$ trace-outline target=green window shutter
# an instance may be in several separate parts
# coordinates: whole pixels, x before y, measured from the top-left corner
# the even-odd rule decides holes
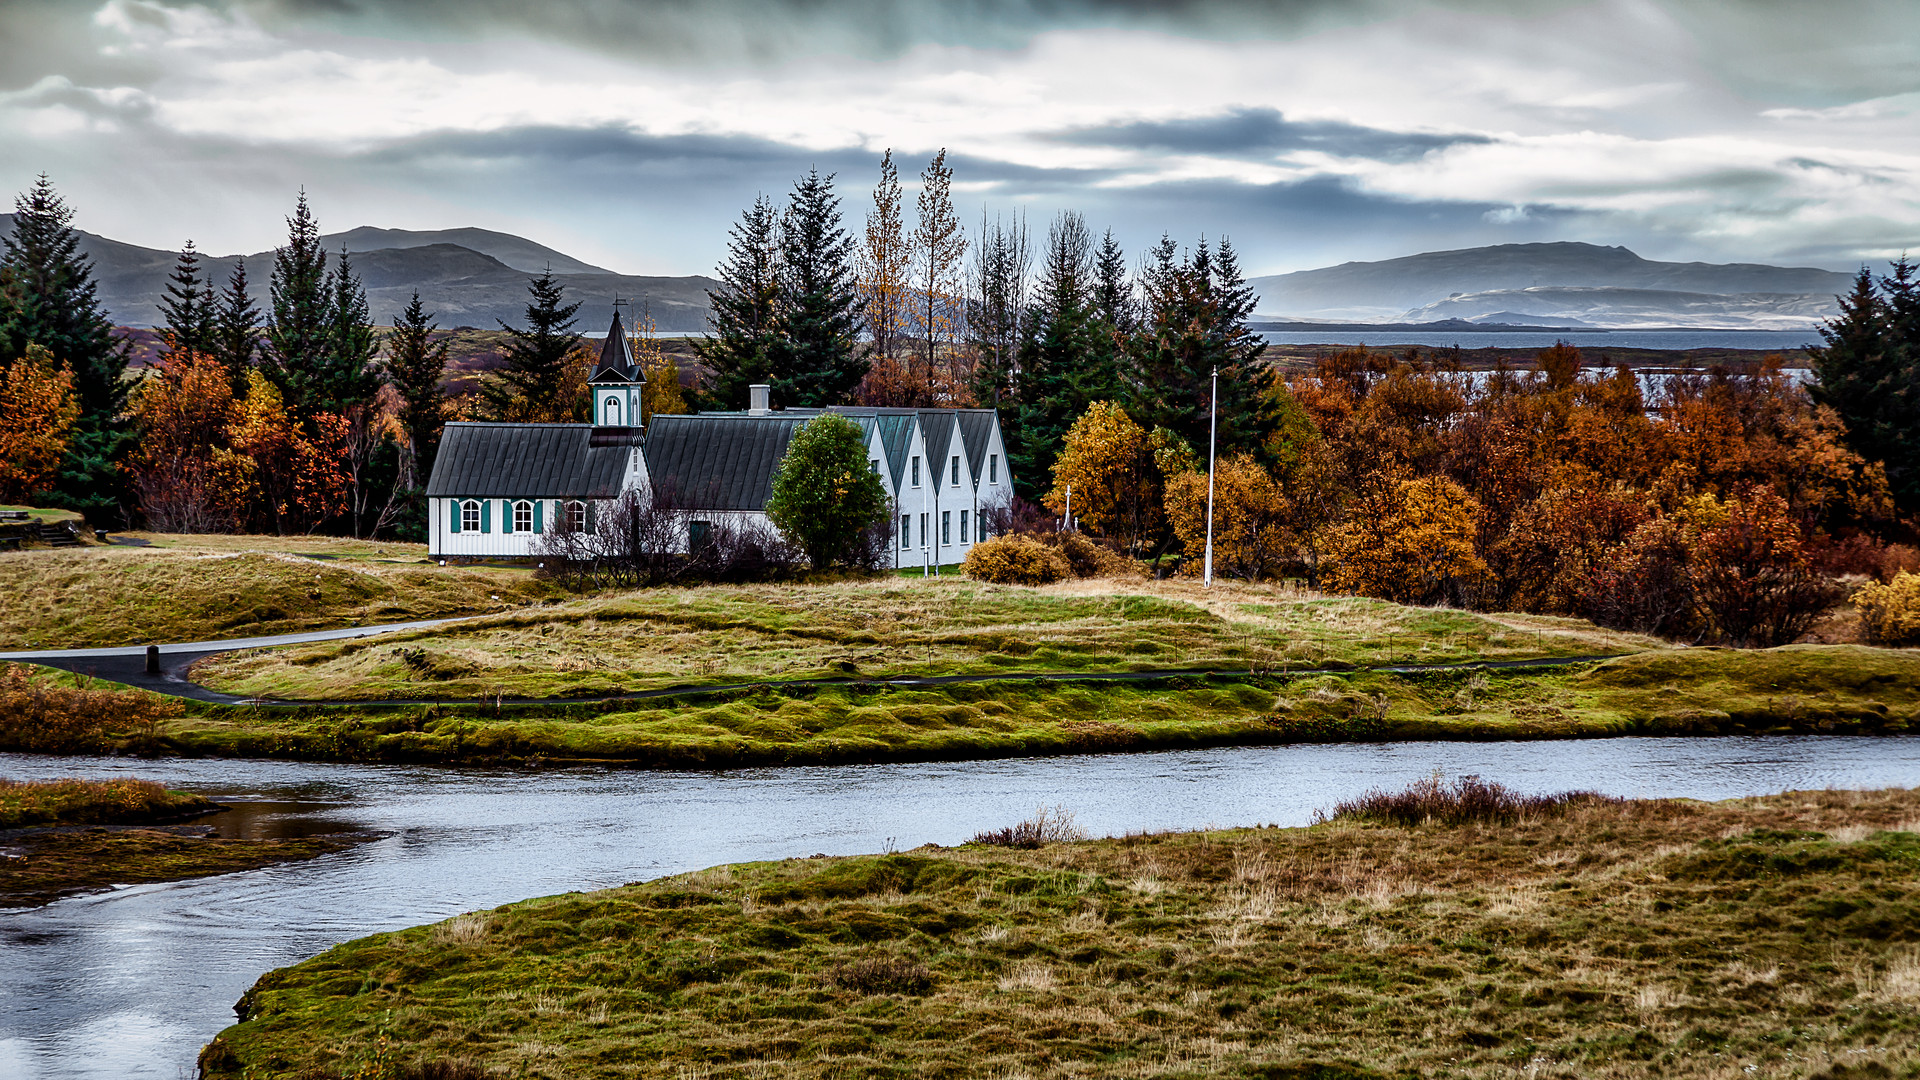
[[[491,500],[481,500],[481,533],[491,533]]]
[[[450,526],[450,532],[458,534],[461,530],[461,519],[463,504],[455,499],[444,504],[449,508]]]
[[[533,523],[533,532],[539,533],[544,531],[544,507],[547,500],[535,500],[533,507],[534,514]]]

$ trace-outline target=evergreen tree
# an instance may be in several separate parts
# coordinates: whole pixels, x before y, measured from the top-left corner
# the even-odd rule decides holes
[[[1809,388],[1816,400],[1833,408],[1846,423],[1849,445],[1867,459],[1885,462],[1890,488],[1902,512],[1920,508],[1920,304],[1912,265],[1903,258],[1893,264],[1893,275],[1877,283],[1864,266],[1856,277],[1852,292],[1839,299],[1840,315],[1820,328],[1827,346],[1809,350],[1815,383]]]
[[[547,269],[529,284],[530,300],[525,311],[526,329],[499,323],[514,339],[507,346],[504,368],[482,381],[479,392],[483,409],[494,418],[553,422],[576,419],[582,403],[566,399],[577,395],[568,370],[583,339],[574,329],[579,303],[564,304],[564,285]]]
[[[347,251],[343,247],[335,268],[329,276],[329,345],[323,365],[314,381],[314,393],[309,404],[316,410],[345,415],[348,409],[371,401],[380,388],[380,374],[373,362],[378,348],[364,287],[352,268]]]
[[[1135,329],[1136,311],[1131,285],[1128,280],[1124,253],[1111,231],[1107,229],[1094,260],[1094,277],[1091,300],[1095,318],[1122,334],[1129,334]]]
[[[1078,213],[1062,212],[1050,225],[1034,302],[1027,315],[1027,331],[1020,352],[1008,454],[1020,494],[1036,502],[1051,484],[1051,468],[1062,448],[1067,431],[1091,403],[1113,392],[1089,369],[1096,350],[1092,289],[1092,243],[1083,218]]]
[[[783,333],[774,341],[770,359],[772,391],[784,406],[817,407],[847,403],[869,368],[868,357],[856,340],[860,303],[853,267],[853,241],[843,227],[839,201],[833,191],[833,175],[821,176],[816,169],[796,184],[781,226],[779,276]]]
[[[166,356],[183,363],[192,355],[212,354],[216,327],[216,314],[211,282],[201,277],[199,256],[192,241],[188,239],[179,255],[160,304],[165,320]]]
[[[417,289],[404,313],[395,319],[387,347],[386,377],[400,400],[399,418],[408,435],[415,488],[424,488],[431,473],[444,420],[442,392],[440,386],[448,361],[449,341],[432,339],[437,327],[424,309]]]
[[[78,252],[79,235],[71,226],[73,213],[43,173],[30,190],[16,199],[12,234],[6,238],[0,273],[0,343],[6,358],[24,357],[29,343],[41,346],[72,371],[80,413],[54,485],[52,502],[113,524],[119,520],[120,471],[117,465],[132,437],[121,431],[117,420],[125,409],[127,388],[122,380],[127,361],[123,344],[112,337],[112,324],[99,302],[90,261]]]
[[[973,392],[981,404],[998,408],[1004,395],[1010,395],[1027,317],[1026,289],[1032,258],[1028,229],[1023,215],[1005,223],[996,217],[990,226],[983,213],[979,236],[975,248],[967,325],[977,359],[973,373]]]
[[[1109,229],[1105,234],[1093,261],[1093,275],[1089,295],[1092,347],[1081,381],[1083,392],[1089,401],[1106,399],[1119,400],[1127,395],[1131,338],[1137,328],[1137,315],[1124,254]]]
[[[1132,345],[1134,395],[1129,412],[1146,429],[1168,428],[1196,449],[1208,446],[1211,374],[1218,369],[1218,452],[1263,453],[1263,438],[1273,425],[1276,407],[1268,397],[1268,376],[1256,363],[1266,344],[1247,324],[1258,298],[1242,277],[1230,242],[1222,241],[1216,254],[1203,238],[1189,257],[1182,259],[1170,238],[1164,238],[1152,251],[1143,278],[1143,321]]]
[[[287,219],[289,231],[288,245],[277,250],[270,280],[271,315],[261,359],[263,368],[281,392],[288,410],[304,418],[326,401],[326,373],[334,346],[332,297],[326,270],[326,256],[321,247],[318,227],[302,190],[293,216]]]
[[[770,382],[780,333],[779,221],[772,201],[760,196],[732,229],[727,261],[716,271],[722,287],[708,292],[712,333],[694,344],[695,350],[713,374],[707,386],[695,394],[694,407],[715,410],[744,408],[749,385]]]
[[[253,367],[260,345],[261,313],[250,296],[244,259],[239,259],[221,294],[214,313],[214,331],[211,351],[228,371],[236,398],[244,397],[248,383],[248,373]]]

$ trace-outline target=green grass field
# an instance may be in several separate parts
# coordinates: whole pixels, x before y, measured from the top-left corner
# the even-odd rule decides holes
[[[1061,843],[1026,851],[978,846],[726,866],[618,889],[547,897],[354,941],[260,979],[237,1006],[242,1019],[202,1051],[203,1076],[635,1078],[868,1078],[1240,1077],[1297,1080],[1396,1078],[1879,1078],[1920,1072],[1920,793],[1825,791],[1722,803],[1587,803],[1510,823],[1396,826],[1342,819],[1305,829],[1258,828]]]
[[[593,762],[647,767],[702,768],[980,758],[1303,742],[1513,739],[1771,733],[1895,734],[1920,728],[1920,653],[1849,646],[1795,646],[1763,651],[1692,650],[1646,653],[1546,670],[1460,669],[1422,673],[1374,671],[1225,678],[1176,677],[1124,683],[1077,683],[1021,679],[941,686],[847,685],[801,688],[760,687],[640,700],[577,704],[251,707],[186,703],[185,713],[138,732],[69,749],[260,758],[489,764]]]
[[[361,641],[226,654],[195,666],[198,682],[235,695],[302,700],[603,696],[667,686],[839,677],[885,679],[963,674],[1107,672],[1151,670],[1277,670],[1403,662],[1435,663],[1602,654],[1664,647],[1656,641],[1608,632],[1578,621],[1413,608],[1360,598],[1327,598],[1278,587],[1235,585],[1206,591],[1189,582],[1099,581],[1036,589],[949,579],[649,589],[530,608],[450,627]]]

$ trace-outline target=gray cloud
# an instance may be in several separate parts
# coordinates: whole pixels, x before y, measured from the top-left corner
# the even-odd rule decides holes
[[[1316,151],[1338,157],[1363,158],[1397,162],[1415,159],[1434,150],[1461,144],[1484,144],[1493,141],[1477,134],[1437,135],[1391,131],[1332,121],[1291,121],[1274,108],[1244,108],[1210,116],[1187,119],[1137,122],[1069,130],[1053,136],[1061,141],[1087,145],[1265,159],[1295,151]]]

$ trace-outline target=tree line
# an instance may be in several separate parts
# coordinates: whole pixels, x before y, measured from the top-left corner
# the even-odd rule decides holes
[[[100,305],[90,263],[79,251],[72,211],[44,175],[20,197],[0,268],[0,342],[14,359],[0,379],[0,499],[75,509],[102,525],[142,524],[159,531],[322,531],[424,540],[424,492],[444,424],[453,418],[559,423],[586,419],[589,345],[575,328],[577,310],[549,271],[530,281],[524,326],[508,326],[503,365],[458,399],[446,394],[450,344],[416,293],[389,328],[376,327],[349,251],[327,252],[304,191],[287,220],[287,241],[273,253],[266,311],[253,301],[244,260],[220,283],[205,269],[191,240],[181,250],[161,300],[161,348],[155,365],[129,378],[127,346]],[[652,337],[649,324],[631,344],[648,373],[647,404],[654,412],[683,410],[677,370]]]
[[[747,386],[765,382],[781,406],[993,407],[1000,410],[1016,485],[1024,498],[1039,499],[1071,425],[1096,401],[1119,401],[1144,421],[1193,442],[1206,433],[1212,373],[1220,373],[1219,444],[1229,450],[1258,448],[1274,416],[1258,364],[1265,342],[1248,326],[1257,298],[1244,280],[1231,241],[1199,239],[1186,249],[1167,236],[1131,264],[1110,230],[1097,235],[1079,212],[1060,212],[1036,238],[1023,217],[982,217],[971,233],[960,223],[945,152],[936,153],[921,173],[909,228],[906,196],[891,152],[884,153],[863,228],[851,232],[831,176],[812,171],[797,182],[783,207],[762,196],[736,222],[710,298],[712,333],[695,347],[709,372],[695,403],[711,410],[744,408]]]

